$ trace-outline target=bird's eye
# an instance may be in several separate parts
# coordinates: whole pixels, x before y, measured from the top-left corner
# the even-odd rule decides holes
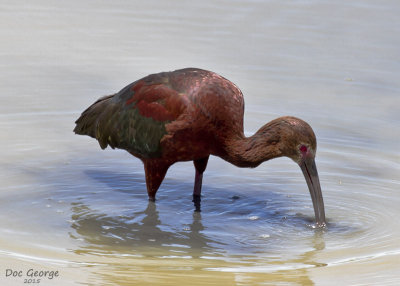
[[[305,152],[306,154],[308,150],[307,146],[303,145],[301,145],[299,149],[300,149],[300,151],[304,154]]]

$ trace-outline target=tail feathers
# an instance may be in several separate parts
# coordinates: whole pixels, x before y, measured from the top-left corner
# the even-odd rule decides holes
[[[106,148],[109,143],[112,148],[114,148],[114,144],[110,144],[109,140],[111,135],[107,132],[109,128],[103,128],[105,127],[109,127],[110,114],[114,113],[115,106],[109,100],[115,95],[108,95],[110,96],[105,96],[96,101],[96,102],[87,108],[76,121],[76,125],[73,131],[77,134],[82,135],[87,135],[92,137],[98,140],[100,145],[102,149]]]

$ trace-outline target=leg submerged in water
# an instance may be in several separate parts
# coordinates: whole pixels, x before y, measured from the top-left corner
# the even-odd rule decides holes
[[[201,194],[202,182],[203,174],[207,166],[207,165],[209,157],[208,155],[207,157],[193,161],[196,170],[194,187],[193,194],[193,202],[195,207],[195,211],[201,212]]]
[[[144,162],[144,166],[146,179],[146,184],[149,200],[154,202],[155,200],[156,194],[166,174],[169,167],[169,165],[162,162],[160,162],[148,160]]]

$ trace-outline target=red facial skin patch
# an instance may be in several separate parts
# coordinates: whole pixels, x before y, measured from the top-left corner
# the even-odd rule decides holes
[[[308,149],[305,145],[301,145],[300,148],[300,152],[301,150],[302,154],[306,154],[308,150]]]

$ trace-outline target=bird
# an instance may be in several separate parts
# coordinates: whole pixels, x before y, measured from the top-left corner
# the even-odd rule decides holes
[[[203,174],[207,166],[210,155],[216,156],[238,167],[255,168],[265,161],[284,156],[290,158],[299,165],[306,180],[313,204],[316,227],[326,227],[324,203],[318,174],[315,162],[317,143],[315,133],[309,124],[298,118],[291,116],[283,116],[266,123],[254,135],[246,137],[244,133],[244,100],[242,92],[234,83],[214,72],[196,68],[186,68],[173,71],[151,74],[133,82],[114,94],[102,97],[86,109],[76,121],[74,132],[80,135],[87,135],[96,139],[103,150],[107,147],[123,149],[143,161],[148,199],[155,202],[157,192],[170,166],[179,161],[193,161],[195,170],[193,197],[197,212],[200,207]]]

